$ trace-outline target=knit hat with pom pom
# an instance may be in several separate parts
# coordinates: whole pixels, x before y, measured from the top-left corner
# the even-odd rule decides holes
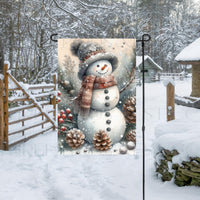
[[[105,49],[98,44],[93,42],[86,42],[79,40],[75,40],[71,45],[71,50],[72,54],[78,56],[78,57],[80,60],[78,76],[80,80],[82,80],[84,75],[85,75],[86,71],[90,64],[91,64],[99,60],[107,60],[112,64],[113,72],[117,67],[118,60],[117,58],[114,54],[106,52]]]

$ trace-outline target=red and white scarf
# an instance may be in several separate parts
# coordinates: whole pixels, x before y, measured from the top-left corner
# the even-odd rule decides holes
[[[116,85],[117,83],[114,78],[114,76],[99,77],[91,75],[87,75],[89,76],[84,76],[83,79],[81,88],[77,97],[75,100],[75,109],[83,116],[87,116],[89,113],[91,104],[93,89],[102,89],[110,87]]]

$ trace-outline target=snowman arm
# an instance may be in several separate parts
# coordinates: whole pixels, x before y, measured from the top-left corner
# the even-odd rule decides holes
[[[125,87],[120,90],[119,92],[121,93],[127,89],[135,79],[135,76],[133,76],[125,86]]]

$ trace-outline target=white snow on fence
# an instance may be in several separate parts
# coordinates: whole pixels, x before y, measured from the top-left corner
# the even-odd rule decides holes
[[[166,88],[168,84],[171,83],[174,87],[175,85],[175,83],[173,79],[170,78],[165,80],[164,79],[163,84]]]
[[[188,46],[183,49],[176,57],[175,60],[178,61],[200,61],[200,38],[197,39],[192,43]]]
[[[10,103],[14,102],[18,104],[8,109],[9,114],[8,139],[9,143],[9,147],[16,145],[20,142],[25,141],[49,130],[57,126],[56,120],[54,122],[55,112],[54,105],[50,104],[50,99],[58,93],[54,90],[56,86],[53,84],[48,84],[44,83],[35,85],[30,85],[19,82],[11,75],[9,71],[7,71],[8,76],[9,80],[9,85],[8,87],[10,91],[13,91],[8,99],[9,104]],[[22,101],[23,103],[19,103]]]
[[[30,91],[27,89],[27,85],[25,85],[21,82],[18,82],[18,83],[22,90],[25,96],[27,96],[27,98],[33,102],[33,104],[37,106],[37,107],[46,118],[48,118],[48,119],[52,124],[55,128],[57,125],[57,123],[51,118],[46,109],[44,109],[36,99],[37,97],[36,95],[32,95]],[[52,95],[56,95],[54,91],[51,93],[52,92],[48,93],[48,96]],[[43,97],[45,95],[43,94],[39,94],[38,98],[39,97]],[[13,76],[13,80],[15,80],[16,83],[17,81]],[[7,73],[11,76],[12,76],[10,73],[10,72]]]
[[[8,70],[10,67],[10,62],[8,61],[4,61],[4,64],[7,65],[8,65]]]

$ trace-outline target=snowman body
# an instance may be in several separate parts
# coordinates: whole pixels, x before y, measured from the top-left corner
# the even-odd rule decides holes
[[[124,117],[122,113],[116,106],[119,100],[119,88],[115,85],[110,87],[102,89],[94,89],[92,95],[89,115],[86,117],[84,117],[79,114],[78,117],[78,125],[79,129],[83,131],[86,136],[86,140],[91,143],[93,139],[94,134],[100,130],[104,130],[110,137],[113,143],[119,142],[123,136],[126,128],[126,123]],[[94,63],[89,67],[87,73],[93,75],[100,76],[102,73],[103,75],[101,76],[110,75],[112,71],[112,66],[108,61],[102,60]],[[104,66],[106,62],[106,67]]]

